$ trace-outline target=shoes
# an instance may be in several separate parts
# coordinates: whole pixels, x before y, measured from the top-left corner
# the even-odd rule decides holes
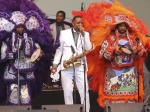
[[[62,89],[62,86],[58,85],[50,85],[46,83],[43,83],[43,88],[48,89]]]
[[[43,82],[43,87],[49,89],[53,87],[49,85],[50,84],[44,83]]]
[[[58,85],[52,85],[52,89],[62,89],[62,86]]]

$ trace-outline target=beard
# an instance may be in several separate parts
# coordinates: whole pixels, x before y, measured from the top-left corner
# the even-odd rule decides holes
[[[126,33],[127,30],[118,30],[119,33],[122,34]]]

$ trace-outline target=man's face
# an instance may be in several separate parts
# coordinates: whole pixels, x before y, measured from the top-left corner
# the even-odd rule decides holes
[[[124,23],[122,23],[118,25],[118,32],[122,34],[126,33],[127,29],[127,25]]]
[[[23,33],[24,29],[24,27],[23,26],[19,26],[16,28],[16,32],[21,35]]]
[[[61,13],[57,13],[56,16],[56,21],[59,22],[63,22],[65,18],[63,14]]]
[[[72,23],[74,29],[77,31],[79,30],[79,27],[83,25],[82,20],[82,18],[76,18]]]

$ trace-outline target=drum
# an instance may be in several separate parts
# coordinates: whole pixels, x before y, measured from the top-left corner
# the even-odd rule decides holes
[[[129,49],[125,47],[121,47],[121,49],[124,53],[128,54],[132,54],[132,51]]]
[[[35,62],[40,60],[43,54],[43,53],[41,49],[37,49],[32,55],[30,60],[31,62]]]

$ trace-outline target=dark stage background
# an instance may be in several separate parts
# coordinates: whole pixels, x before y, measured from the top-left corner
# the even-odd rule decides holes
[[[64,101],[63,90],[61,89],[45,89],[41,92],[43,93],[41,94],[36,97],[32,99],[31,105],[33,110],[41,109],[42,107],[42,105],[64,105]],[[97,102],[97,98],[98,98],[97,92],[93,92],[92,90],[89,90],[90,100],[90,112],[104,112],[104,109],[99,106]],[[76,100],[77,104],[80,104],[80,99],[78,91],[76,89]],[[0,106],[4,106],[6,103],[6,99],[4,99],[0,104]],[[13,106],[12,107],[13,109]]]
[[[55,89],[57,90],[53,89],[55,90],[43,90],[42,94],[37,96],[37,97],[32,100],[32,109],[41,109],[41,105],[60,105],[64,104],[63,90],[61,89]],[[102,112],[104,111],[103,108],[102,108],[98,105],[97,100],[98,97],[97,92],[93,92],[92,90],[89,91],[90,99],[90,110],[91,108],[90,112]],[[80,99],[78,91],[76,91],[76,100],[77,104],[80,104]]]

